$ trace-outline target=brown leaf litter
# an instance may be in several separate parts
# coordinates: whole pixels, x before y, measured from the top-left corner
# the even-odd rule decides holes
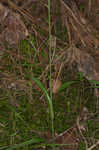
[[[60,145],[60,147],[59,145],[57,149],[56,147],[57,150],[61,149],[62,150],[77,150],[80,142],[83,140],[84,140],[83,133],[81,133],[86,131],[86,126],[85,128],[84,122],[86,122],[88,118],[88,112],[87,108],[84,107],[81,112],[81,114],[82,115],[78,116],[79,120],[77,118],[77,123],[72,127],[68,129],[62,133],[58,135],[53,139],[52,138],[51,143],[61,144]]]
[[[97,64],[99,60],[98,58],[99,58],[99,54],[96,56],[98,57],[96,60],[96,57],[91,56],[91,55],[83,50],[80,50],[78,47],[77,49],[74,45],[72,46],[62,53],[59,58],[55,60],[55,64],[60,63],[58,62],[63,63],[63,68],[62,66],[61,73],[63,69],[64,70],[67,70],[67,68],[73,70],[71,71],[75,73],[78,72],[82,72],[84,77],[89,80],[94,80],[99,81],[99,66],[98,68]],[[99,96],[97,91],[96,94],[97,92],[96,96]]]
[[[1,27],[0,34],[0,44],[1,46],[4,45],[4,42],[8,42],[8,43],[10,46],[18,44],[19,41],[25,38],[29,34],[27,29],[20,17],[19,14],[13,12],[9,9],[1,4],[0,5],[0,29]]]
[[[88,47],[93,47],[93,45],[99,45],[99,41],[94,35],[96,32],[95,27],[94,29],[91,23],[89,23],[89,20],[83,16],[83,15],[79,10],[75,2],[76,1],[70,0],[72,1],[66,1],[60,0],[61,5],[62,21],[63,25],[65,25],[68,31],[69,40],[70,44],[72,43],[76,43],[81,42],[83,46]]]

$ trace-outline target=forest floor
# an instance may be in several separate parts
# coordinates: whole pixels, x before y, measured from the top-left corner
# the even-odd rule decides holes
[[[81,0],[68,2],[69,1],[55,0],[48,3],[43,0],[17,0],[11,1],[1,0],[0,5],[0,150],[10,150],[14,149],[33,150],[57,149],[66,150],[92,150],[90,149],[99,150],[99,105],[98,107],[99,99],[99,95],[98,90],[99,86],[99,10],[99,4],[98,0],[83,2]]]

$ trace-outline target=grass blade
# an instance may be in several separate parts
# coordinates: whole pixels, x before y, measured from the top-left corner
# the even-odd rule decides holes
[[[44,140],[39,138],[32,138],[32,139],[22,143],[14,145],[15,146],[10,146],[12,147],[5,149],[7,150],[11,150],[16,149],[22,147],[27,146],[31,144],[37,144],[38,143],[39,145],[40,142],[44,142]]]
[[[95,84],[99,84],[99,81],[93,80],[89,80],[89,82]]]
[[[48,101],[50,114],[51,122],[52,135],[53,133],[54,135],[54,123],[53,122],[54,118],[54,114],[53,107],[52,100],[49,95],[47,91],[42,84],[38,79],[32,76],[31,77],[31,78],[34,82],[35,80],[35,82],[40,88],[43,92],[45,96],[47,101]]]
[[[59,89],[59,92],[62,91],[67,88],[71,85],[77,82],[75,81],[69,81],[63,84],[62,85]]]

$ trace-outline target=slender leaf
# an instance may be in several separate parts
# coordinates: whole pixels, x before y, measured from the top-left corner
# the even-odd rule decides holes
[[[89,80],[89,82],[95,84],[99,84],[99,81],[93,80]]]
[[[52,100],[49,95],[47,91],[42,84],[38,79],[32,76],[31,77],[31,78],[34,82],[35,80],[35,82],[40,88],[43,92],[48,102],[49,106],[50,114],[51,120],[52,130],[53,135],[54,133],[54,123],[53,122],[54,118],[54,114],[53,107]]]
[[[17,144],[6,149],[7,150],[11,150],[15,149],[26,146],[32,144],[36,144],[34,143],[38,144],[37,143],[39,144],[40,142],[44,142],[44,140],[39,138],[32,138],[32,139],[22,143],[18,144]]]
[[[78,81],[69,81],[63,84],[62,85],[59,89],[59,92],[62,91],[67,88],[73,84],[77,82]]]

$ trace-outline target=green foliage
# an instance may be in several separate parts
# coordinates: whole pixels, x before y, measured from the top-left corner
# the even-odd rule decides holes
[[[68,82],[61,84],[63,85],[59,88],[59,92],[60,92],[71,86],[73,84],[77,82],[75,81],[68,81]]]
[[[18,144],[15,145],[8,148],[6,149],[9,150],[18,149],[18,148],[27,146],[31,144],[38,144],[36,143],[40,144],[38,143],[45,141],[43,139],[37,138],[33,138],[25,142]],[[1,148],[1,150],[2,150],[2,149]]]
[[[47,148],[45,147],[55,148],[61,145],[59,144],[49,144],[49,137],[48,139],[42,134],[47,131],[47,136],[51,129],[51,135],[50,139],[52,139],[54,132],[59,133],[63,132],[74,125],[78,115],[81,113],[82,107],[87,105],[89,112],[95,112],[95,106],[96,100],[90,91],[91,88],[98,88],[99,81],[85,81],[82,73],[77,73],[77,78],[74,80],[64,81],[58,92],[55,94],[52,93],[52,78],[53,74],[52,61],[53,51],[50,44],[52,33],[56,38],[56,43],[55,52],[57,59],[60,55],[57,55],[57,49],[61,55],[61,50],[64,45],[67,46],[68,36],[66,27],[62,28],[62,24],[57,19],[54,33],[53,24],[51,27],[50,0],[48,0],[48,6],[45,7],[48,9],[48,17],[46,20],[49,30],[46,34],[42,28],[37,29],[37,34],[30,35],[29,40],[22,40],[19,45],[18,49],[10,48],[9,47],[8,43],[5,43],[5,47],[7,50],[4,54],[0,59],[2,67],[0,65],[0,128],[0,150],[11,150],[15,149],[22,150],[20,149],[29,150],[33,150],[33,148],[37,148],[41,147],[43,149]],[[95,138],[99,139],[99,132],[98,134],[99,123],[95,122],[94,124],[94,120],[90,120],[87,122],[89,133],[84,134],[86,137],[95,136]],[[21,80],[23,84],[22,86],[20,81],[16,87],[17,88],[9,88],[11,83],[16,83]],[[84,150],[86,146],[82,143],[79,144],[79,150]],[[47,59],[47,63],[49,60],[49,64],[45,63],[46,61],[42,62],[42,58],[40,61],[40,54],[43,59]],[[70,76],[67,71],[65,77]],[[47,71],[44,68],[48,66],[49,67]],[[43,79],[42,76],[43,71],[45,71]],[[37,87],[35,88],[34,81]],[[48,84],[50,81],[50,87]],[[93,136],[93,131],[95,133]],[[66,49],[66,47],[63,48]]]
[[[33,79],[36,83],[42,90],[48,102],[49,106],[50,115],[51,119],[52,133],[53,135],[54,133],[54,121],[53,123],[54,118],[54,114],[53,107],[52,100],[49,95],[46,89],[45,89],[40,81],[32,76],[31,75],[32,81]]]

